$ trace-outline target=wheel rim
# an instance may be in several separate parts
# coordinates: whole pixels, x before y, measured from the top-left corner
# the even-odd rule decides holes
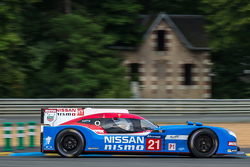
[[[64,150],[69,151],[70,151],[76,148],[77,146],[77,139],[73,136],[66,136],[63,140],[63,142],[62,140]]]
[[[202,153],[206,153],[210,151],[211,150],[213,146],[213,142],[212,138],[208,135],[201,135],[197,137],[196,142],[196,147],[198,151]]]

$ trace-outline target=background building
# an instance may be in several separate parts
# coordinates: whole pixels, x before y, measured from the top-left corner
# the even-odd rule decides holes
[[[141,20],[137,21],[148,28],[143,37],[143,43],[138,47],[132,47],[116,46],[112,49],[120,49],[125,56],[126,57],[123,65],[127,67],[128,74],[127,78],[132,81],[138,81],[138,88],[135,82],[132,83],[132,89],[135,93],[135,97],[148,98],[182,98],[186,99],[193,98],[211,98],[211,80],[210,73],[211,69],[210,50],[208,47],[204,29],[205,21],[202,15],[168,15],[164,13],[161,13],[157,15],[143,15]]]

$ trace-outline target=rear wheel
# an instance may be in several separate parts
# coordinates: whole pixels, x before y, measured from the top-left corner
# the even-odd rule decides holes
[[[82,152],[84,148],[85,142],[85,141],[81,133],[78,131],[74,129],[66,129],[62,131],[61,131],[56,138],[55,143],[56,149],[59,154],[64,157],[78,157]]]
[[[218,147],[218,138],[217,136],[212,130],[208,129],[198,129],[190,136],[189,141],[189,147],[191,155],[191,156],[196,157],[210,157],[214,155],[217,151]]]

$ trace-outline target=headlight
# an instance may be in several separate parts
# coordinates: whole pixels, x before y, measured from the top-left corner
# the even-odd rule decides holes
[[[232,131],[228,129],[225,129],[228,133],[236,138],[236,134]]]

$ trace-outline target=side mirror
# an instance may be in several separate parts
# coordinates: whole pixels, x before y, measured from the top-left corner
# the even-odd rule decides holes
[[[157,127],[159,128],[152,129],[154,130],[151,132],[160,133],[164,133],[166,131],[162,129],[164,128]]]

